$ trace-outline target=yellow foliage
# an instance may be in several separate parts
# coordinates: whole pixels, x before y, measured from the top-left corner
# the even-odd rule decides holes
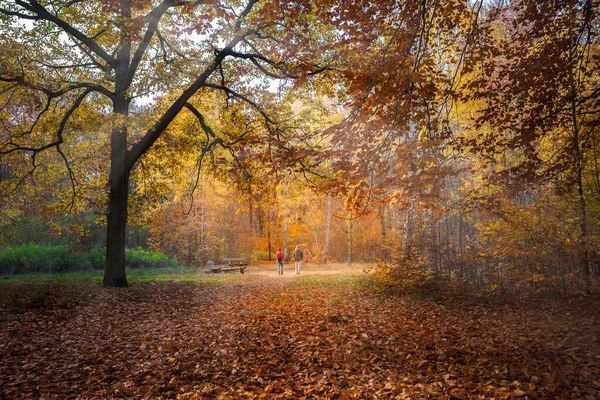
[[[401,257],[400,259],[389,263],[378,260],[372,274],[376,282],[385,287],[403,294],[430,292],[433,288],[434,282],[437,276],[436,272],[425,264],[421,258],[413,257]]]

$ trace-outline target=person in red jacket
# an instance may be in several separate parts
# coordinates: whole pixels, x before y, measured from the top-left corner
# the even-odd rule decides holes
[[[282,275],[283,273],[283,254],[280,248],[276,254],[277,262],[278,274]]]

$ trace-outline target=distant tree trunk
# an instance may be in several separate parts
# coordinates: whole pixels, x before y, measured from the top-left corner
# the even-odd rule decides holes
[[[263,210],[260,204],[257,208],[256,223],[257,221],[257,229],[256,233],[258,237],[263,237],[265,230],[265,215]]]
[[[287,214],[284,218],[284,236],[283,240],[284,254],[284,258],[285,262],[289,262],[288,245],[288,218]]]
[[[386,222],[385,211],[387,207],[382,205],[379,209],[379,218],[381,230],[381,236],[384,242],[387,238],[387,229]]]
[[[347,261],[348,265],[352,265],[352,214],[350,211],[347,226]]]
[[[314,243],[314,248],[319,249],[319,236],[316,227],[316,225],[313,225],[313,230],[315,245]]]
[[[595,187],[592,189],[596,191],[596,195],[600,195],[600,171],[599,167],[598,162],[597,143],[596,145],[597,138],[596,135],[592,135],[592,140],[594,167],[594,175]]]
[[[460,277],[464,276],[463,253],[464,255],[464,243],[463,239],[464,233],[464,225],[462,211],[459,205],[458,212],[459,222],[458,229],[458,254],[460,273]]]
[[[332,195],[328,194],[327,199],[327,210],[326,225],[325,240],[323,252],[323,264],[327,264],[328,259],[329,247],[330,234],[331,222],[331,196]]]
[[[271,225],[269,215],[271,213],[268,213],[267,216],[267,230],[268,250],[268,260],[271,261],[272,259],[272,253],[271,234]]]
[[[581,151],[579,141],[579,129],[577,119],[577,112],[575,100],[575,94],[573,89],[573,93],[571,97],[571,105],[573,129],[573,148],[575,160],[576,178],[576,182],[579,206],[579,224],[581,235],[581,247],[580,264],[589,290],[589,280],[590,272],[589,259],[588,242],[587,215],[586,202],[584,194],[583,181],[583,165]]]
[[[413,217],[413,213],[415,206],[415,200],[411,199],[408,209],[406,211],[403,227],[402,236],[402,255],[406,258],[410,258],[412,254],[412,243]]]
[[[201,205],[201,212],[200,219],[201,217],[200,224],[200,247],[204,249],[205,223],[205,202],[203,198]]]
[[[442,239],[440,229],[441,223],[437,222],[434,222],[435,218],[432,211],[430,211],[428,217],[430,226],[429,228],[430,244],[431,250],[430,263],[436,272],[441,273],[442,271]],[[446,223],[448,227],[448,219],[446,219]]]
[[[254,232],[254,225],[253,227],[254,221],[254,206],[253,202],[252,195],[253,194],[249,193],[249,201],[248,199],[249,207],[249,213],[248,211],[249,218],[249,222],[250,230],[253,234]]]

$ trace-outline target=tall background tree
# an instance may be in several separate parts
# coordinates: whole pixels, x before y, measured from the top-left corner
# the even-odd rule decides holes
[[[434,274],[466,281],[495,290],[522,288],[566,293],[591,285],[590,278],[600,274],[596,249],[598,240],[597,142],[598,132],[598,4],[592,1],[487,2],[446,1],[362,3],[339,11],[333,19],[346,40],[341,42],[346,66],[341,83],[350,113],[343,123],[330,130],[335,146],[335,167],[339,174],[338,192],[350,196],[349,206],[357,211],[379,209],[380,217],[401,225],[400,236],[390,242],[396,261],[382,265],[383,276],[393,282],[415,269],[418,280],[425,281]]]

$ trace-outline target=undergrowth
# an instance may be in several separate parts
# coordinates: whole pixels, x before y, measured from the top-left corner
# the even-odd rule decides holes
[[[76,253],[66,246],[50,246],[30,243],[22,245],[0,248],[0,274],[61,273],[79,271],[89,271],[103,269],[105,261],[105,248],[93,248],[83,253]],[[174,268],[179,267],[179,263],[174,258],[162,253],[150,251],[138,247],[126,249],[125,259],[127,267],[134,269],[143,268]]]

